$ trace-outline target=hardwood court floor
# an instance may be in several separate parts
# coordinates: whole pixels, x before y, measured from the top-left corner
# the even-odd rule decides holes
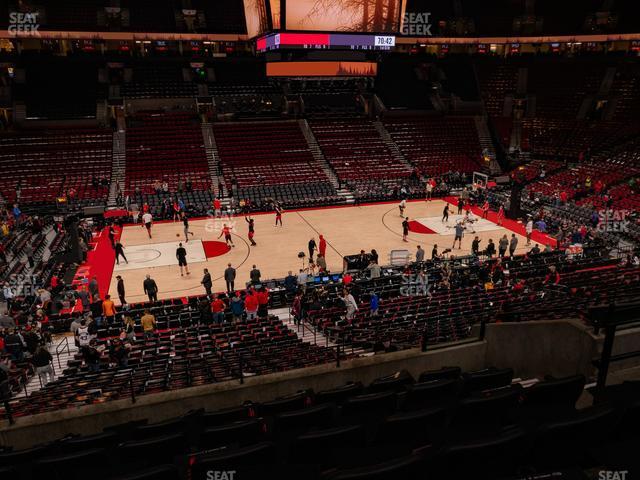
[[[323,234],[328,243],[326,257],[328,268],[336,273],[342,271],[342,256],[377,249],[381,265],[389,264],[389,251],[396,249],[408,249],[414,259],[416,246],[421,245],[426,251],[426,258],[430,258],[433,245],[438,244],[440,252],[451,247],[454,238],[452,229],[446,229],[447,234],[426,234],[410,233],[408,243],[402,242],[402,221],[396,203],[379,204],[284,212],[283,227],[274,227],[275,214],[271,213],[254,215],[257,246],[251,248],[247,236],[247,225],[243,217],[232,218],[235,247],[225,254],[188,264],[192,274],[181,277],[175,256],[178,243],[184,241],[182,222],[157,223],[152,226],[152,240],[147,237],[146,230],[139,225],[125,226],[121,239],[126,253],[132,257],[126,269],[114,271],[109,292],[116,300],[115,275],[121,275],[125,284],[127,302],[146,301],[142,285],[147,273],[158,283],[160,299],[202,294],[204,290],[200,284],[204,268],[208,268],[214,281],[213,291],[225,291],[223,272],[229,262],[237,271],[235,289],[243,288],[254,263],[261,272],[263,279],[282,278],[291,270],[295,275],[302,266],[297,252],[308,254],[307,244],[309,240]],[[201,258],[202,241],[219,241],[220,230],[225,220],[204,219],[190,221],[190,228],[194,235],[186,246],[193,258]],[[405,213],[411,220],[420,218],[430,222],[440,221],[445,203],[442,199],[429,202],[422,201],[409,202]],[[486,246],[490,237],[496,242],[504,233],[511,237],[512,232],[494,224],[495,230],[478,231],[477,235],[482,239],[481,247]],[[468,254],[475,234],[466,233],[460,250],[455,249],[454,254]],[[526,239],[519,234],[518,254],[526,251]],[[453,226],[457,217],[451,214],[449,224]]]

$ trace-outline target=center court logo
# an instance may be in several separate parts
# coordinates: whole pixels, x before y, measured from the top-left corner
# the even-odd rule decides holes
[[[431,13],[427,12],[413,12],[409,13],[405,13],[403,17],[402,28],[401,34],[411,36],[432,36],[431,29]]]
[[[28,13],[18,12],[9,12],[9,20],[8,33],[12,35],[28,34],[35,36],[39,36],[39,29],[40,25],[38,22],[39,12]]]

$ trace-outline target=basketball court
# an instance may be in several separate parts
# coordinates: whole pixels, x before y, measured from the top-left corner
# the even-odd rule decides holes
[[[283,227],[275,227],[275,213],[254,214],[257,246],[251,247],[247,238],[248,226],[243,216],[227,219],[203,219],[190,221],[190,229],[194,235],[185,243],[182,222],[158,222],[152,226],[152,238],[148,238],[146,230],[140,224],[124,226],[121,238],[129,262],[115,265],[109,292],[116,299],[115,275],[119,275],[124,279],[127,302],[137,302],[146,300],[142,285],[147,273],[155,280],[159,288],[158,298],[163,299],[202,294],[204,290],[200,283],[205,267],[212,275],[214,292],[226,289],[223,273],[229,262],[237,271],[235,289],[244,288],[254,263],[261,272],[263,279],[284,278],[290,269],[295,274],[308,263],[297,257],[301,251],[308,257],[308,241],[323,234],[327,242],[326,262],[330,272],[342,272],[344,256],[377,249],[380,265],[389,264],[390,251],[406,249],[414,260],[417,244],[425,250],[427,260],[436,244],[440,253],[452,246],[454,237],[453,227],[461,216],[450,214],[448,223],[441,222],[445,200],[409,202],[404,213],[412,221],[408,242],[402,242],[402,220],[396,203],[388,203],[292,211],[286,211],[283,216]],[[528,250],[523,226],[515,222],[505,221],[510,230],[495,223],[496,212],[491,213],[488,220],[480,219],[478,213],[474,212],[478,221],[474,224],[475,234],[468,230],[463,239],[461,249],[455,249],[451,254],[466,255],[470,253],[472,240],[476,234],[482,240],[481,249],[485,247],[491,237],[495,243],[506,233],[509,238],[514,231],[519,238],[517,253],[523,253]],[[187,250],[190,273],[181,277],[175,253],[181,241]],[[227,247],[219,236],[224,223],[231,226],[235,247]],[[544,243],[547,237],[538,235],[537,241]]]

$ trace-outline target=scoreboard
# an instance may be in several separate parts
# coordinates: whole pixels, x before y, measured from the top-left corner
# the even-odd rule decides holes
[[[396,39],[395,35],[377,34],[320,33],[302,33],[284,32],[282,33],[272,33],[264,36],[257,39],[256,43],[257,51],[262,52],[284,49],[309,49],[320,50],[324,49],[345,50],[360,50],[365,51],[369,50],[388,51],[393,49],[396,44]]]

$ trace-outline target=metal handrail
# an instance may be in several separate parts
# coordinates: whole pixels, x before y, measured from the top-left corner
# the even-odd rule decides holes
[[[58,364],[60,369],[63,369],[62,368],[60,360],[60,355],[66,352],[70,356],[71,352],[67,336],[65,336],[63,341],[62,341],[57,345],[56,346],[55,352],[57,357]],[[62,345],[62,348],[59,347]]]

